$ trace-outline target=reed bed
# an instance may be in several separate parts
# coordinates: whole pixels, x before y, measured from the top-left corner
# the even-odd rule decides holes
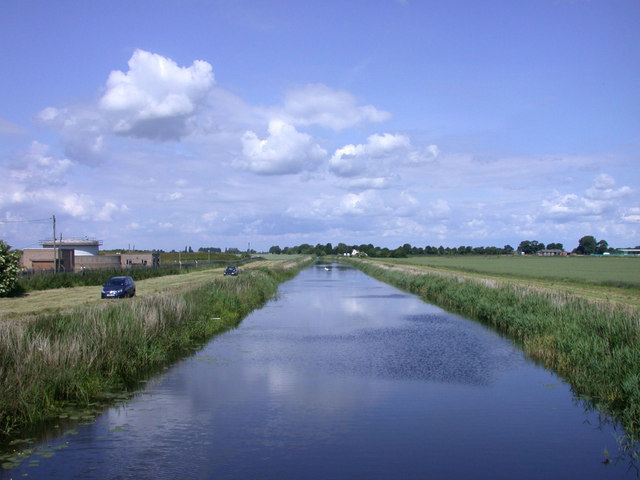
[[[371,276],[415,294],[446,309],[487,324],[516,342],[530,358],[555,371],[571,385],[575,393],[618,420],[628,434],[637,439],[640,434],[640,312],[637,308],[616,303],[595,301],[573,295],[503,282],[484,282],[458,275],[405,271],[361,261],[351,261],[355,266]]]
[[[294,276],[304,264],[299,262],[288,268],[273,266],[253,269],[237,277],[218,277],[203,285],[178,293],[109,302],[64,312],[35,315],[27,319],[4,319],[0,324],[0,435],[7,437],[23,428],[56,416],[67,406],[81,407],[97,401],[110,392],[134,388],[143,379],[192,352],[214,335],[235,326],[252,310],[263,305],[276,292],[279,283]]]

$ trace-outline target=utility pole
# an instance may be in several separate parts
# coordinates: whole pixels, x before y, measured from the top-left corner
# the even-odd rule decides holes
[[[57,273],[58,270],[57,265],[57,259],[56,238],[56,220],[55,215],[52,216],[53,226],[53,249],[54,269],[54,273]]]

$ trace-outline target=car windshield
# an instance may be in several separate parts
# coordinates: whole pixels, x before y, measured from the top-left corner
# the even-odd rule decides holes
[[[121,278],[111,278],[113,279],[109,279],[105,285],[106,286],[121,286],[125,285],[125,279]]]

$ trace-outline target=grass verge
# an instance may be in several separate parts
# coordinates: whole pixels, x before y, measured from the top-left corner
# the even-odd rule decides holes
[[[499,282],[450,274],[410,270],[359,260],[348,261],[369,275],[417,295],[444,308],[489,325],[501,333],[517,342],[528,356],[556,372],[572,385],[575,392],[619,421],[628,434],[637,439],[640,434],[640,312],[637,307],[610,302],[600,302],[561,292],[556,292],[504,281]]]
[[[65,311],[32,315],[27,318],[4,318],[0,323],[0,436],[7,438],[21,429],[56,416],[69,404],[77,407],[91,404],[110,392],[134,387],[142,379],[192,352],[214,335],[236,326],[252,310],[261,306],[276,293],[279,283],[293,277],[307,262],[281,263],[254,267],[237,277],[215,277],[206,283],[198,282],[191,288],[183,288],[177,293],[162,292],[157,294],[128,300],[96,304]]]

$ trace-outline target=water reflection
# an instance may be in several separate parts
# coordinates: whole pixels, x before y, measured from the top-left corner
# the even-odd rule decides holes
[[[125,407],[110,409],[93,424],[79,428],[74,435],[56,440],[67,447],[30,470],[26,465],[10,473],[15,479],[25,472],[35,478],[356,478],[628,478],[634,474],[612,463],[602,464],[604,450],[618,451],[612,425],[597,425],[598,415],[577,406],[569,388],[555,376],[526,361],[514,346],[480,325],[447,313],[346,267],[320,267],[309,269],[281,287],[279,298],[248,317],[238,329],[228,332],[147,385],[145,392]]]

